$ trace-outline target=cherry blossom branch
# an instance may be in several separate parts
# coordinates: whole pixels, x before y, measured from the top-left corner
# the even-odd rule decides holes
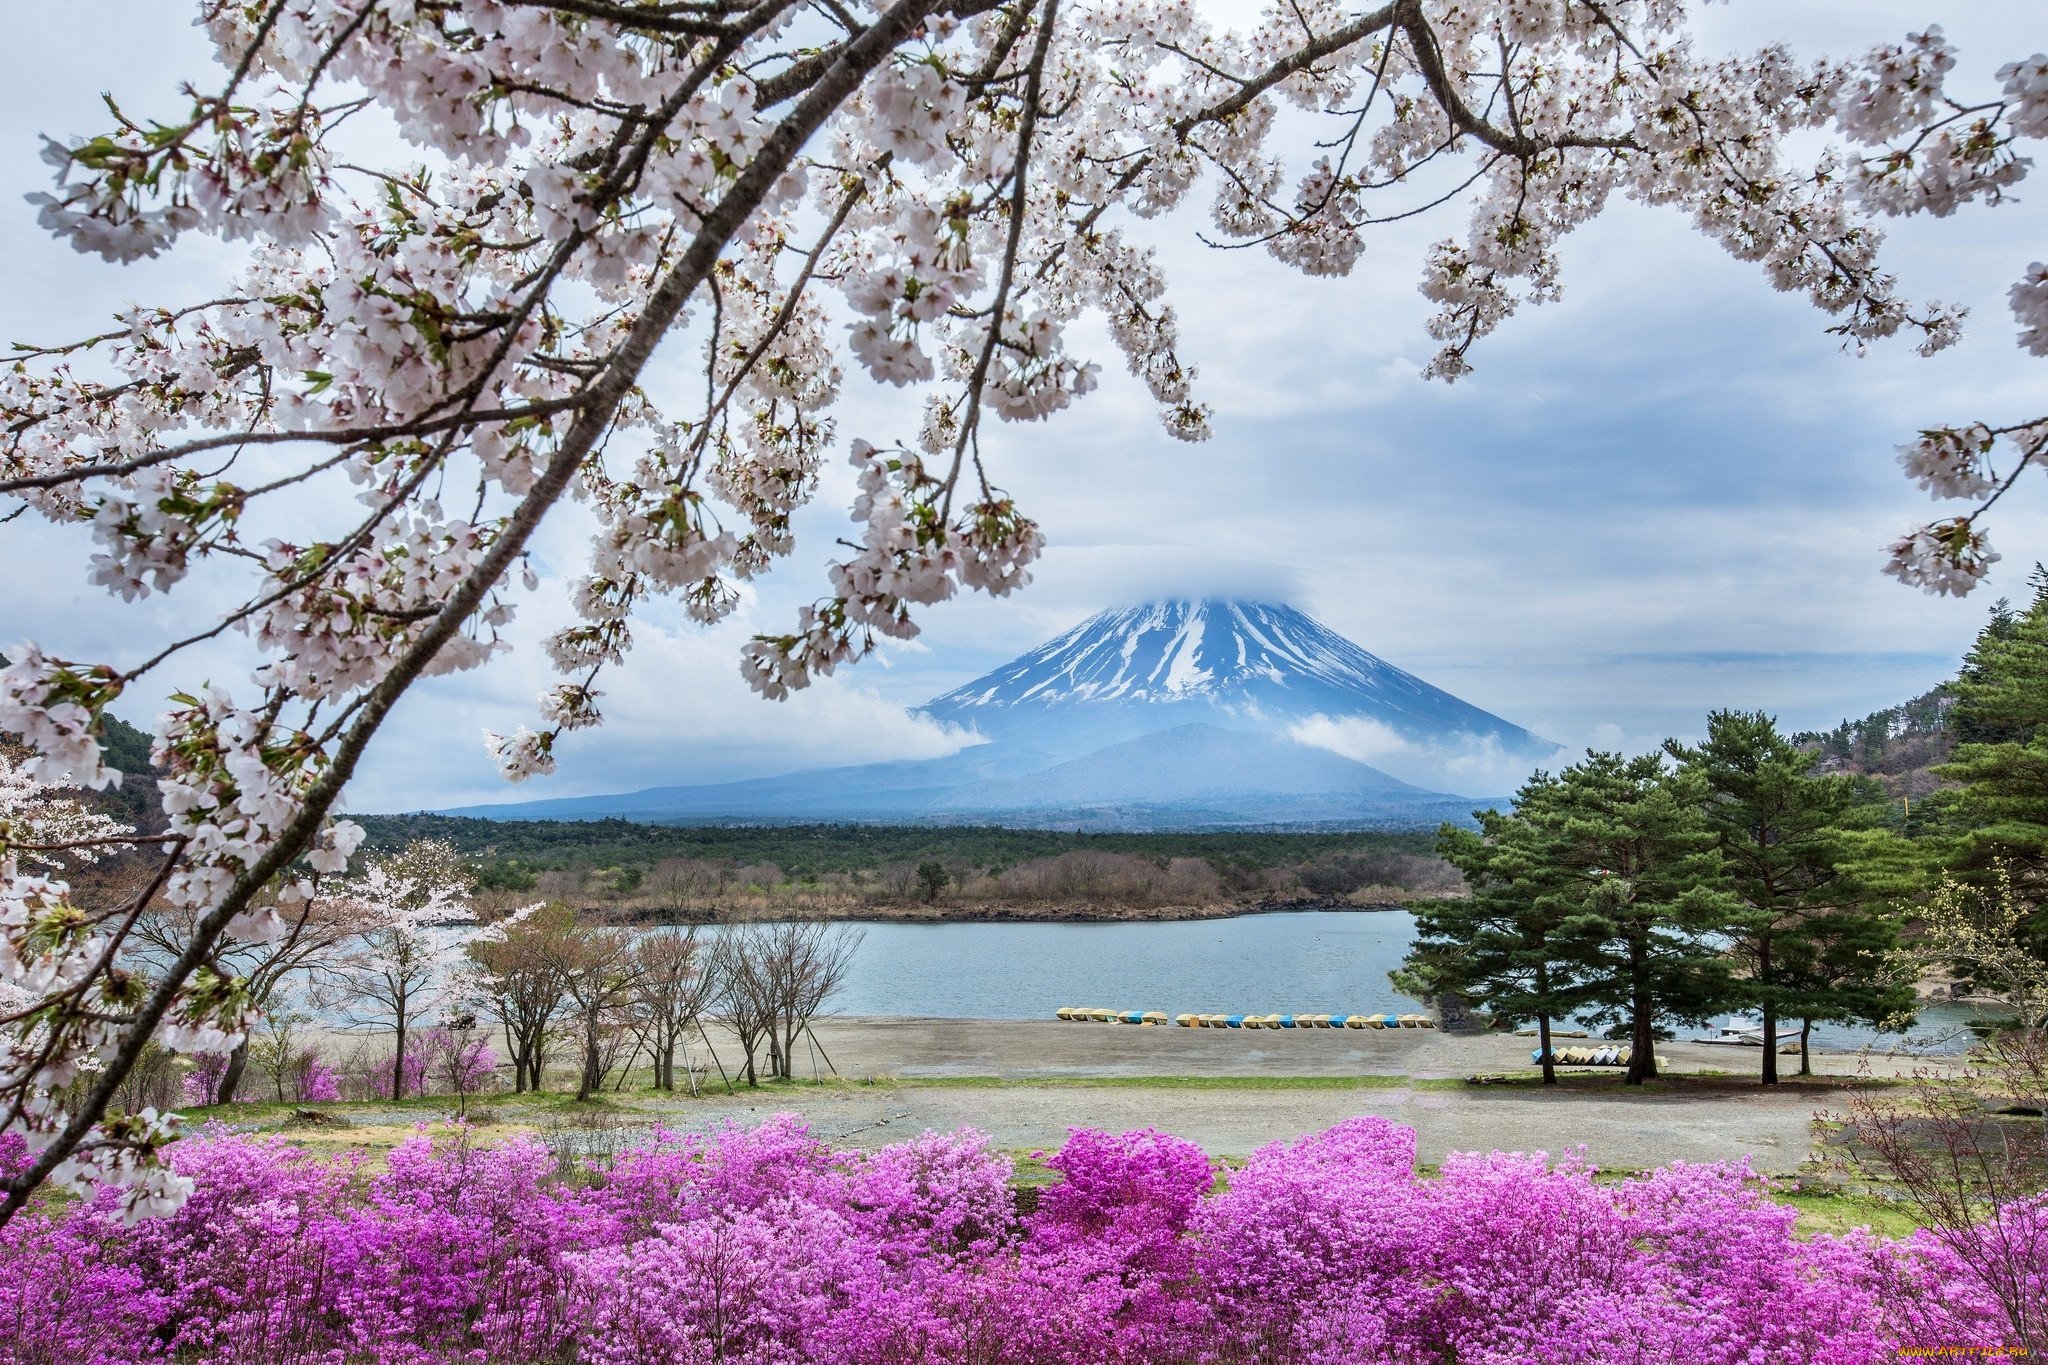
[[[325,769],[264,853],[240,873],[216,905],[196,921],[189,942],[137,1010],[112,1057],[47,1146],[0,1188],[0,1227],[24,1205],[30,1193],[85,1141],[193,973],[210,955],[226,928],[258,891],[309,847],[370,741],[397,701],[515,561],[539,523],[610,428],[615,412],[689,297],[704,283],[727,242],[766,197],[787,162],[847,96],[941,1],[899,0],[851,43],[775,130],[701,227],[684,254],[657,286],[605,373],[586,389],[587,400],[541,476],[509,520],[495,545],[379,682],[365,693],[357,715]],[[783,0],[763,0],[762,8],[771,13]]]

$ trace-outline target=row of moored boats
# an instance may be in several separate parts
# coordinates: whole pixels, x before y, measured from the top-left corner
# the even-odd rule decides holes
[[[1142,1026],[1165,1026],[1171,1024],[1187,1028],[1276,1029],[1428,1029],[1436,1027],[1435,1019],[1425,1014],[1211,1014],[1183,1013],[1170,1017],[1161,1011],[1119,1010],[1078,1007],[1060,1007],[1054,1015],[1062,1021],[1115,1023]]]

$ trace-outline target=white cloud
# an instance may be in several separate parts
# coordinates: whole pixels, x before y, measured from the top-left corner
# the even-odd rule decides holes
[[[1287,732],[1296,742],[1330,751],[1424,787],[1474,797],[1502,796],[1514,791],[1530,776],[1531,766],[1526,758],[1506,754],[1496,736],[1460,732],[1439,740],[1423,741],[1404,735],[1380,721],[1364,717],[1315,714],[1292,725]]]

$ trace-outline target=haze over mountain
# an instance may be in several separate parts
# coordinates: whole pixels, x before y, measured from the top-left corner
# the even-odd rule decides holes
[[[935,720],[974,732],[984,740],[945,758],[806,771],[749,781],[467,808],[452,813],[503,818],[624,818],[648,821],[906,820],[1120,828],[1187,828],[1274,825],[1424,826],[1468,815],[1473,798],[1501,796],[1515,784],[1500,773],[1523,773],[1554,755],[1557,746],[1400,670],[1289,606],[1261,602],[1169,600],[1105,612],[919,709]]]

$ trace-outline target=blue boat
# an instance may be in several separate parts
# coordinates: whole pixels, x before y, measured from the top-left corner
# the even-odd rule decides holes
[[[1297,1027],[1295,1017],[1291,1013],[1278,1016],[1279,1027],[1290,1029]]]
[[[1244,1018],[1243,1014],[1234,1014],[1223,1017],[1224,1026],[1230,1028],[1243,1028]]]

